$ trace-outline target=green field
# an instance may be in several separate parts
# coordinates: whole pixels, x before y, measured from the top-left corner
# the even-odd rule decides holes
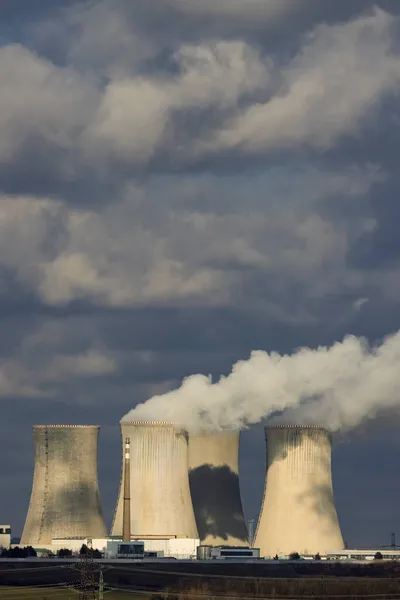
[[[75,600],[79,599],[79,590],[61,588],[53,588],[27,587],[23,586],[13,587],[0,586],[0,600]],[[104,591],[104,600],[149,600],[150,595],[132,592]],[[96,598],[98,597],[96,593]]]

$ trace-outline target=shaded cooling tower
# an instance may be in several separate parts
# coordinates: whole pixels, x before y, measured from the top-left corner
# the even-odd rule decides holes
[[[248,535],[243,512],[239,484],[238,465],[239,443],[239,432],[220,432],[218,433],[206,433],[189,436],[189,478],[192,501],[200,539],[202,544],[216,546],[225,545],[248,546]]]
[[[325,429],[314,426],[279,426],[265,428],[267,447],[267,467],[264,496],[255,539],[254,546],[260,548],[262,556],[288,555],[293,552],[304,554],[322,554],[340,549],[344,546],[334,502],[331,469],[331,436]]]
[[[188,472],[188,436],[185,431],[171,423],[159,422],[121,422],[122,445],[123,449],[122,468],[120,488],[111,531],[111,536],[121,536],[123,527],[123,506],[125,467],[124,452],[125,440],[130,439],[130,469],[131,503],[130,512],[132,537],[150,537],[175,536],[198,539],[198,534],[190,494]]]
[[[81,537],[104,537],[107,532],[100,505],[97,469],[98,426],[89,426],[39,425],[33,427],[35,450],[35,461],[32,492],[27,516],[21,539],[21,545],[42,545],[51,544],[52,538]]]

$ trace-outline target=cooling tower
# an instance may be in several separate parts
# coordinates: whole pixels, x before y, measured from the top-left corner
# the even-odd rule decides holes
[[[52,538],[103,537],[107,534],[100,504],[97,469],[98,426],[86,426],[40,425],[33,427],[35,450],[35,459],[33,484],[29,508],[21,540],[21,545],[44,545],[51,544]]]
[[[335,507],[331,471],[331,436],[325,429],[313,426],[280,426],[266,428],[267,454],[267,468],[264,495],[254,546],[261,549],[261,556],[287,555],[293,552],[304,554],[323,554],[343,548],[343,541]]]
[[[248,535],[243,512],[239,484],[238,465],[239,443],[239,432],[222,432],[220,433],[206,433],[189,436],[189,478],[192,500],[201,544],[214,546],[225,545],[248,546]]]
[[[171,423],[161,422],[121,422],[121,426],[123,453],[120,489],[111,532],[112,536],[121,536],[123,527],[123,502],[125,473],[124,444],[126,439],[130,439],[131,531],[132,537],[184,537],[198,539],[198,534],[190,494],[188,472],[188,437],[185,431]]]

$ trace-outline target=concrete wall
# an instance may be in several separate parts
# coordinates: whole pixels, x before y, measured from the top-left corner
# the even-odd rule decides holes
[[[180,538],[175,539],[143,540],[145,551],[159,551],[163,552],[165,557],[174,557],[180,559],[188,559],[196,557],[198,547],[200,543],[200,539]]]
[[[50,545],[53,538],[82,537],[103,537],[107,534],[100,504],[97,470],[97,449],[99,426],[48,426],[34,426],[33,431],[35,447],[35,461],[33,483],[30,503],[20,545]]]
[[[189,436],[189,478],[191,493],[198,531],[202,544],[215,546],[224,545],[236,545],[243,546],[248,545],[248,535],[242,507],[239,483],[238,465],[239,443],[239,432],[221,432],[217,433],[206,433]]]
[[[136,537],[152,535],[159,536],[177,535],[190,538],[198,538],[197,530],[189,488],[188,467],[188,440],[187,433],[170,423],[154,422],[121,422],[122,442],[122,456],[124,457],[124,438],[130,438],[131,512],[131,535]],[[111,536],[122,536],[124,459],[122,458],[121,484],[111,532]]]
[[[327,431],[318,427],[266,427],[267,453],[267,468],[264,497],[255,539],[254,546],[260,548],[262,556],[287,555],[294,551],[303,554],[323,554],[343,548],[343,542],[334,502],[331,472],[331,438]]]

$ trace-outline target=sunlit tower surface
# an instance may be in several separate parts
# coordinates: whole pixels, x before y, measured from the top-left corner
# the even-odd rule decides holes
[[[101,508],[97,472],[98,426],[68,425],[38,425],[33,427],[35,454],[33,484],[28,512],[20,544],[34,546],[51,544],[53,538],[71,538],[84,537],[100,538],[105,536],[107,532]]]
[[[304,554],[322,554],[343,549],[343,541],[335,507],[331,471],[331,435],[327,430],[316,426],[278,426],[265,428],[267,447],[267,468],[263,501],[255,538],[254,546],[260,548],[262,556],[288,555],[293,552]]]
[[[244,546],[248,545],[248,535],[242,505],[239,482],[239,468],[238,463],[240,433],[235,431],[223,431],[219,432],[190,434],[189,439],[189,477],[192,500],[201,543],[205,545],[229,545]]]
[[[189,488],[188,465],[188,434],[180,427],[170,422],[144,422],[140,421],[126,422],[121,421],[121,426],[123,453],[120,488],[111,531],[111,536],[122,536],[123,526],[124,487],[126,462],[125,457],[125,446],[128,439],[130,448],[130,483],[132,492],[130,496],[130,529],[132,537],[148,537],[177,536],[197,539],[198,535]]]

